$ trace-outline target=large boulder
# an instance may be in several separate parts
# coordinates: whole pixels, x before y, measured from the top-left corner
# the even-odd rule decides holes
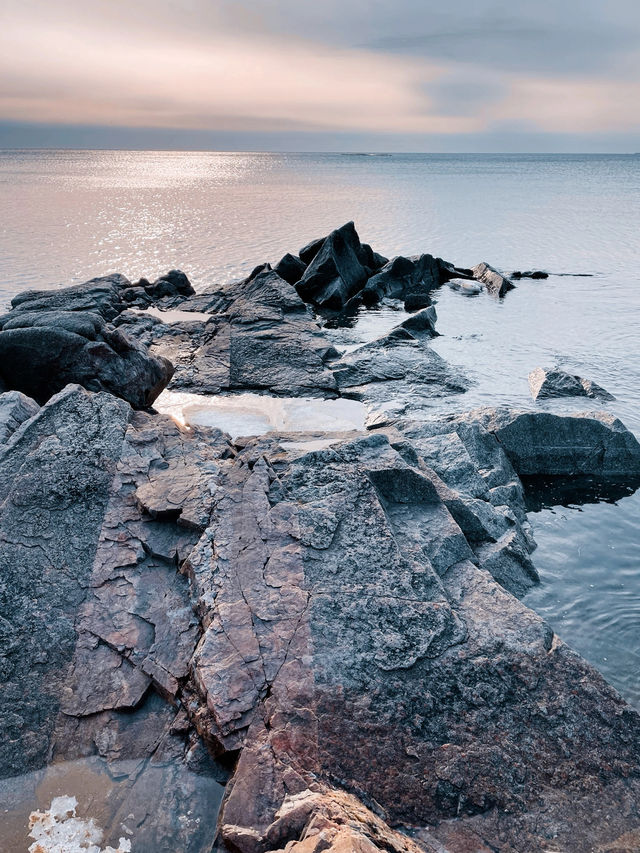
[[[226,849],[250,853],[288,848],[292,850],[403,849],[401,841],[352,802],[332,792],[337,784],[385,817],[388,826],[412,826],[411,834],[425,850],[543,850],[553,836],[555,846],[570,853],[591,849],[636,827],[632,804],[640,793],[638,740],[640,719],[586,662],[569,650],[540,618],[503,590],[484,568],[441,498],[429,472],[407,446],[392,447],[383,434],[335,441],[321,450],[286,449],[276,435],[247,443],[221,473],[211,526],[185,563],[205,629],[191,664],[198,693],[207,699],[196,720],[203,737],[238,763],[227,790],[219,825]],[[486,561],[499,571],[499,558],[490,553]],[[499,455],[497,439],[484,432]],[[327,832],[319,840],[312,830]]]
[[[519,476],[587,476],[606,479],[636,479],[640,477],[640,443],[621,421],[608,413],[600,412],[582,413],[572,416],[565,416],[544,412],[532,412],[500,408],[479,410],[473,416],[497,438]]]
[[[507,292],[515,287],[511,281],[494,268],[488,264],[483,262],[472,268],[473,278],[483,283],[488,293],[494,296],[501,297],[505,296]]]
[[[361,261],[362,249],[359,238],[351,221],[328,235],[306,269],[296,288],[302,299],[319,307],[339,310],[363,287],[370,273]]]
[[[598,398],[609,401],[616,398],[593,381],[558,369],[545,369],[537,367],[529,375],[529,386],[533,399],[561,397],[583,397]]]
[[[128,404],[106,393],[94,394],[70,385],[23,424],[0,449],[0,695],[0,794],[3,849],[24,849],[26,822],[39,783],[76,796],[87,806],[87,789],[102,792],[91,804],[90,815],[108,815],[105,828],[121,836],[123,821],[132,829],[139,850],[179,849],[189,853],[209,852],[215,831],[216,813],[227,772],[213,761],[187,721],[189,663],[201,631],[192,609],[187,581],[177,570],[208,524],[214,478],[230,447],[219,431],[180,428],[172,419],[132,411]],[[27,805],[19,845],[12,845],[11,823],[7,816],[19,798]],[[50,781],[40,768],[53,763]]]
[[[117,329],[110,327],[99,313],[42,309],[38,311],[19,310],[4,316],[0,321],[0,377],[7,388],[20,391],[42,404],[70,383],[77,383],[92,391],[105,390],[127,401],[136,408],[149,407],[171,379],[174,369],[168,360],[152,355]]]
[[[267,391],[282,396],[337,396],[337,385],[329,368],[331,360],[339,356],[312,317],[310,311],[294,289],[273,270],[266,267],[256,271],[246,279],[231,284],[206,297],[215,300],[216,313],[207,320],[195,315],[193,320],[182,317],[176,323],[125,311],[118,319],[119,328],[126,329],[154,354],[169,359],[177,367],[169,388],[213,395],[222,391]]]

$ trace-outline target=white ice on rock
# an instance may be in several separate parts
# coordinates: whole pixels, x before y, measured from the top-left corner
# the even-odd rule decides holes
[[[43,812],[35,811],[29,815],[29,837],[35,839],[28,849],[30,853],[132,853],[131,841],[123,837],[119,839],[117,850],[110,846],[102,849],[103,832],[93,819],[84,819],[76,817],[77,801],[75,797],[61,796],[53,799],[49,809]]]
[[[154,407],[161,413],[170,415],[183,425],[195,425],[216,427],[230,434],[233,439],[242,436],[260,435],[271,431],[288,432],[301,432],[316,431],[337,432],[363,429],[367,408],[360,402],[347,399],[287,398],[247,393],[243,394],[210,396],[165,390],[154,403]]]

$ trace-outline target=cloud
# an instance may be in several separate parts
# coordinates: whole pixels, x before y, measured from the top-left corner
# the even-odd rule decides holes
[[[523,0],[508,7],[497,0],[460,0],[447,6],[428,0],[329,0],[301,3],[297,0],[168,0],[164,2],[112,0],[57,0],[6,0],[0,50],[0,119],[15,122],[173,129],[227,133],[298,134],[358,134],[371,140],[403,135],[408,139],[489,137],[502,127],[528,127],[532,133],[588,134],[637,132],[640,127],[639,55],[631,48],[640,28],[634,0],[610,0],[606,7],[598,0]]]

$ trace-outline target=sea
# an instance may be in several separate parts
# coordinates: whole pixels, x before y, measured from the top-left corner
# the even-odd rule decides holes
[[[421,155],[210,153],[206,152],[10,150],[0,151],[0,311],[19,292],[32,288],[57,288],[112,272],[151,279],[172,268],[184,269],[197,290],[241,277],[259,263],[275,260],[352,219],[361,237],[385,256],[430,252],[466,268],[484,260],[504,271],[538,269],[552,274],[544,281],[524,279],[503,300],[465,295],[445,287],[436,295],[439,336],[432,345],[443,357],[464,370],[475,383],[468,393],[436,403],[433,411],[501,404],[562,412],[607,409],[640,437],[640,155]],[[591,661],[630,702],[640,709],[640,493],[624,489],[606,493],[596,487],[580,497],[543,491],[532,499],[530,517],[538,547],[533,557],[542,581],[524,601],[544,617],[560,637]],[[526,376],[536,366],[561,368],[596,381],[617,398],[606,405],[592,400],[532,402]],[[331,331],[337,344],[352,347],[387,330],[389,318],[385,311],[362,311],[354,326]]]

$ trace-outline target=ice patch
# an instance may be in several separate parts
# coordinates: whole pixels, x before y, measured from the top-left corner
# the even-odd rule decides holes
[[[110,846],[102,849],[103,832],[93,819],[87,820],[75,817],[78,804],[76,797],[62,796],[53,798],[49,809],[43,812],[35,811],[29,815],[29,837],[35,839],[28,849],[29,853],[131,853],[132,849],[130,840],[120,837],[117,850]]]
[[[243,436],[260,435],[271,431],[288,432],[340,432],[354,430],[363,430],[367,411],[361,402],[346,399],[326,400],[314,398],[289,398],[255,394],[247,394],[211,396],[165,390],[155,401],[154,406],[161,413],[170,415],[183,425],[192,426],[196,425],[216,427],[230,434],[233,439]]]

